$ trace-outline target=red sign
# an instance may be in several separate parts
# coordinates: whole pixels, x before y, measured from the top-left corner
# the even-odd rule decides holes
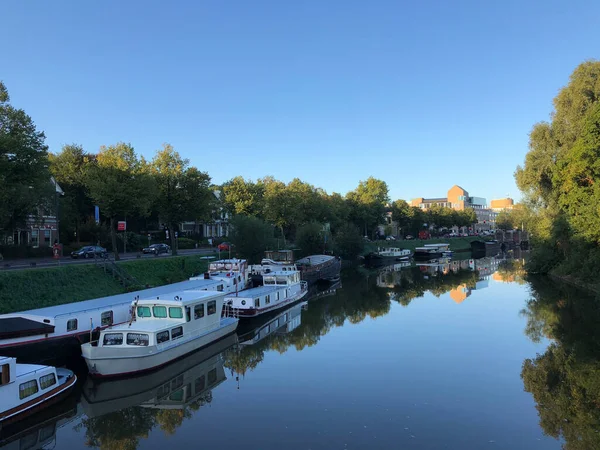
[[[118,225],[117,227],[118,231],[125,231],[126,229],[126,221],[118,221]]]

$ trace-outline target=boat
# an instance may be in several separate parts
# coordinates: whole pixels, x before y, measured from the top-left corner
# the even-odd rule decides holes
[[[221,260],[210,263],[208,272],[185,281],[158,287],[79,302],[70,303],[16,313],[0,315],[0,351],[7,356],[19,357],[20,361],[39,361],[40,355],[53,355],[66,352],[74,349],[78,351],[79,345],[89,341],[92,329],[98,331],[112,325],[126,323],[131,316],[131,306],[135,298],[150,298],[165,295],[172,292],[185,291],[215,291],[225,293],[240,291],[248,287],[249,273],[247,260]]]
[[[258,286],[262,284],[262,275],[275,271],[300,271],[302,280],[311,284],[321,281],[331,281],[339,278],[341,269],[341,258],[330,255],[312,255],[299,259],[295,262],[293,250],[281,250],[277,251],[266,251],[265,255],[260,264],[251,266],[252,279],[254,286]]]
[[[75,385],[77,378],[73,372],[67,369],[50,366],[17,363],[16,358],[8,357],[0,357],[0,426],[3,427],[8,424],[13,423],[39,411],[46,407],[56,403],[63,399]]]
[[[408,249],[398,248],[395,247],[385,248],[380,247],[376,252],[372,252],[364,256],[365,262],[371,265],[376,264],[389,264],[394,261],[404,261],[408,260],[412,256],[412,252]]]
[[[109,327],[102,330],[97,340],[82,344],[81,351],[92,377],[111,377],[138,374],[156,369],[172,362],[191,352],[211,344],[235,331],[239,320],[234,317],[222,316],[224,294],[220,292],[202,291],[183,291],[136,301],[132,306],[132,316],[129,323]]]
[[[81,401],[83,410],[87,417],[94,418],[134,406],[149,407],[155,408],[160,407],[182,407],[208,393],[226,379],[224,369],[224,353],[235,346],[238,342],[238,335],[234,333],[218,341],[154,372],[118,380],[87,378],[83,386]]]
[[[276,271],[263,274],[263,286],[248,289],[235,295],[229,295],[225,296],[225,303],[234,316],[242,318],[259,316],[259,315],[274,311],[290,304],[297,302],[306,296],[308,292],[308,282],[300,280],[300,271]]]
[[[424,246],[415,248],[414,257],[416,259],[425,259],[438,258],[442,256],[446,252],[450,251],[449,244],[445,243],[440,243],[438,244],[425,244]]]

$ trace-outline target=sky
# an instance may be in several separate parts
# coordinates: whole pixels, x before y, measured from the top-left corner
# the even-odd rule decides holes
[[[279,0],[119,1],[105,0],[101,2],[2,0],[0,78],[5,83],[14,106],[24,109],[45,133],[50,150],[57,153],[64,144],[78,143],[88,152],[122,141],[130,143],[148,159],[166,142],[218,184],[239,175],[252,180],[269,175],[286,182],[296,177],[332,192],[346,193],[371,176],[387,181],[391,198],[442,197],[456,183],[473,195],[487,198],[520,197],[512,176],[517,165],[522,163],[528,148],[528,134],[535,123],[550,118],[553,99],[577,65],[586,60],[600,58],[600,1],[431,1]]]

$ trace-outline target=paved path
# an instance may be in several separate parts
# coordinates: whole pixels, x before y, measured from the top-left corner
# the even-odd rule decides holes
[[[16,270],[53,267],[76,264],[93,264],[95,259],[73,259],[67,255],[58,260],[51,258],[33,258],[13,260],[8,260],[0,261],[0,271],[4,270]],[[120,254],[120,261],[134,260],[139,259],[167,258],[173,256],[170,254],[162,254],[157,256],[149,254],[144,255],[137,252]],[[200,249],[181,249],[177,252],[179,256],[196,255],[203,255],[212,254],[217,249],[211,248],[202,248]],[[228,252],[221,252],[221,258],[229,257]],[[112,256],[112,252],[108,255]]]

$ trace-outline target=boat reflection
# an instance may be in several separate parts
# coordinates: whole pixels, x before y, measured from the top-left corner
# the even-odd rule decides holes
[[[182,409],[194,402],[210,395],[212,390],[226,379],[224,370],[222,353],[237,343],[237,335],[233,334],[205,348],[150,374],[120,380],[100,381],[89,377],[83,387],[82,403],[83,409],[88,418],[94,418],[135,406],[160,409]]]

